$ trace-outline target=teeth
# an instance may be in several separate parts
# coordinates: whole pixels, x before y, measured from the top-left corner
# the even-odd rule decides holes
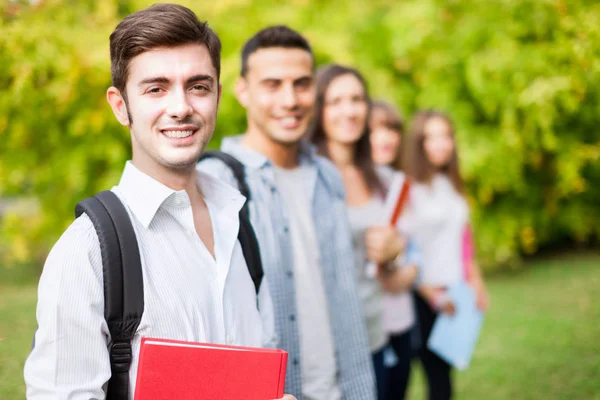
[[[297,118],[295,117],[286,117],[281,119],[284,124],[292,124],[296,122],[297,120]]]
[[[168,137],[171,138],[184,138],[192,135],[194,131],[190,130],[183,131],[177,130],[166,130],[162,132]]]

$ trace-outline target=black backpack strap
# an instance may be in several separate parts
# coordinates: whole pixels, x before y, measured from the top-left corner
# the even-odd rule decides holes
[[[140,323],[144,307],[143,279],[139,249],[135,233],[128,214],[118,197],[112,191],[103,191],[94,197],[83,200],[76,207],[76,216],[86,213],[94,225],[100,244],[103,268],[105,316],[112,339],[109,350],[111,367],[111,377],[108,383],[107,400],[128,399],[129,383],[129,372],[132,360],[131,342]]]
[[[264,274],[260,252],[259,244],[249,218],[240,211],[239,215],[240,225],[238,237],[247,266],[250,275],[255,287],[256,294],[258,295]]]
[[[227,153],[220,151],[208,151],[203,153],[200,158],[199,162],[207,159],[214,158],[219,160],[229,167],[237,182],[239,191],[245,196],[247,200],[239,213],[240,227],[238,237],[250,275],[253,281],[257,295],[258,294],[264,273],[260,253],[258,242],[253,228],[250,221],[248,205],[250,198],[250,191],[245,178],[245,167],[238,159]]]
[[[207,151],[202,154],[199,160],[199,162],[207,159],[214,158],[219,160],[229,167],[237,182],[239,191],[247,200],[240,213],[244,213],[248,220],[249,220],[248,202],[250,201],[250,191],[245,178],[245,167],[238,159],[227,153],[220,151]]]

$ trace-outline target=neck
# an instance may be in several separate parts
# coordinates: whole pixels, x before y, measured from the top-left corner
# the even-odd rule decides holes
[[[176,191],[185,190],[192,201],[200,196],[200,193],[196,183],[197,173],[194,165],[192,166],[180,169],[171,169],[141,160],[134,155],[132,159],[132,164],[139,170],[166,186]]]
[[[286,144],[275,141],[259,130],[254,128],[249,127],[242,142],[242,145],[260,153],[272,161],[276,166],[287,169],[291,169],[297,167],[299,163],[298,159],[299,147],[299,143]]]
[[[332,161],[338,168],[342,168],[354,166],[355,162],[355,144],[347,144],[329,140],[326,143],[327,150],[329,157]]]

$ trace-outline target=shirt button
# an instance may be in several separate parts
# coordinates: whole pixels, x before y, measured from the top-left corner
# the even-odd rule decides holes
[[[293,359],[293,363],[296,367],[299,363],[299,362],[297,358],[295,358]]]
[[[287,233],[288,233],[289,229],[288,226],[285,226],[284,228],[284,232]]]
[[[234,342],[232,335],[228,334],[230,335],[227,335],[227,343],[230,345],[232,345]]]
[[[287,271],[287,275],[290,279],[291,277],[292,279],[293,275],[292,271]]]
[[[295,315],[290,315],[289,319],[291,320],[289,321],[293,321],[291,322],[295,321]]]

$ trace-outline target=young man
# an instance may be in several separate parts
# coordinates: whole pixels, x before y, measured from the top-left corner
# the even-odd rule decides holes
[[[196,162],[213,133],[221,91],[219,80],[220,64],[220,42],[216,34],[189,9],[173,4],[158,4],[130,15],[120,23],[110,37],[111,69],[113,84],[107,91],[107,99],[118,121],[130,130],[134,158],[126,164],[120,183],[112,189],[126,206],[136,234],[141,257],[144,282],[144,314],[133,341],[133,361],[129,375],[129,397],[133,396],[141,336],[252,346],[263,346],[270,336],[264,327],[256,305],[256,294],[238,239],[239,211],[245,200],[236,190],[196,170]],[[106,383],[111,375],[108,347],[111,340],[104,314],[103,271],[99,241],[89,217],[83,213],[65,232],[51,251],[40,280],[37,313],[39,327],[35,337],[35,343],[24,370],[28,398],[101,399],[106,397]],[[269,310],[271,306],[267,288],[264,281],[259,296],[261,312]]]
[[[302,139],[310,120],[315,99],[314,58],[308,42],[296,32],[286,27],[278,26],[262,30],[249,40],[243,48],[241,75],[236,86],[236,96],[246,109],[248,127],[244,136],[224,140],[222,150],[232,155],[245,165],[246,180],[250,190],[250,216],[259,241],[265,274],[269,279],[275,312],[276,330],[280,346],[289,352],[286,386],[286,391],[306,400],[374,399],[375,391],[367,334],[360,309],[351,238],[345,210],[343,184],[334,166],[316,154]],[[199,168],[235,184],[231,171],[217,159],[201,161]]]

